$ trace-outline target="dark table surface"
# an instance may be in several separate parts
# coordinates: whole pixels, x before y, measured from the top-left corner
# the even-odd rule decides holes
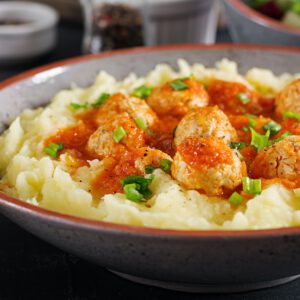
[[[21,229],[4,217],[0,216],[0,300],[9,299],[39,299],[43,300],[52,299],[138,299],[212,299],[244,299],[285,300],[300,299],[300,280],[275,288],[252,292],[229,295],[195,295],[168,291],[156,288],[139,285],[122,279],[102,268],[89,263],[63,252],[38,239]],[[80,47],[82,35],[82,28],[65,24],[59,26],[59,40],[55,51],[33,63],[24,66],[7,69],[0,69],[0,81],[26,70],[43,64],[73,56],[80,55]],[[218,32],[218,42],[228,42],[230,39],[227,32]]]

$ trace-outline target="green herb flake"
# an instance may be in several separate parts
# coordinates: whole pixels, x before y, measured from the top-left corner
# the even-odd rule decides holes
[[[148,174],[152,174],[154,171],[155,170],[159,168],[159,167],[151,165],[147,165],[146,167],[145,165],[145,173]]]
[[[300,114],[294,113],[296,112],[288,111],[283,114],[283,118],[284,120],[288,118],[297,119],[295,120],[300,121]]]
[[[125,129],[121,126],[119,126],[113,133],[113,138],[116,143],[118,143],[127,135]]]
[[[141,175],[131,175],[127,177],[120,180],[120,182],[124,190],[127,199],[136,202],[141,202],[145,200],[150,197],[152,193],[149,188],[149,186],[152,182],[154,178],[154,175],[150,175],[148,178]]]
[[[143,85],[137,88],[133,91],[132,96],[143,99],[147,99],[151,94],[153,90],[153,88],[149,87],[145,86],[147,85]]]
[[[96,108],[102,105],[110,96],[110,94],[106,93],[102,93],[98,98],[92,105],[92,107]]]
[[[88,108],[88,104],[86,103],[82,104],[76,103],[71,103],[70,106],[73,110],[87,109]]]
[[[279,137],[279,138],[269,141],[269,145],[272,145],[282,140],[287,137],[292,135],[292,133],[291,133],[287,131],[288,132],[286,132]]]
[[[269,144],[270,131],[267,131],[265,135],[262,135],[257,132],[252,128],[250,128],[251,132],[251,146],[255,147],[257,150],[259,152],[266,147],[270,145]]]
[[[262,188],[261,183],[261,179],[252,179],[248,177],[244,177],[242,178],[243,190],[244,192],[250,194],[254,195],[258,195],[261,194]]]
[[[231,142],[229,145],[230,148],[233,149],[238,150],[242,149],[246,147],[246,143],[244,142]]]
[[[248,132],[250,129],[255,127],[257,123],[253,118],[249,118],[249,122],[246,126],[242,126],[244,127],[242,128],[244,132]]]
[[[138,184],[134,183],[130,184],[128,184],[123,187],[125,194],[126,198],[131,201],[139,203],[143,201],[144,199],[144,195],[139,192],[139,190],[140,186]]]
[[[136,118],[135,121],[136,125],[141,129],[145,130],[147,127],[147,125],[142,118]]]
[[[237,97],[243,104],[247,104],[251,101],[247,94],[245,93],[239,93],[238,92]]]
[[[171,161],[167,159],[162,159],[160,163],[160,166],[163,171],[168,174],[172,173],[171,172],[172,161]]]
[[[171,83],[170,84],[171,88],[176,91],[181,91],[185,90],[189,88],[189,86],[180,79],[176,79],[178,80],[175,80]]]
[[[57,158],[58,154],[58,152],[64,149],[64,145],[61,143],[56,143],[58,144],[51,142],[50,142],[48,146],[44,150],[46,154],[53,158]]]
[[[240,205],[244,200],[244,199],[239,193],[235,192],[230,196],[229,201],[230,203],[234,205]]]
[[[281,125],[273,121],[270,121],[270,122],[264,125],[263,128],[266,132],[269,131],[270,131],[270,136],[274,136],[275,135],[282,129]]]

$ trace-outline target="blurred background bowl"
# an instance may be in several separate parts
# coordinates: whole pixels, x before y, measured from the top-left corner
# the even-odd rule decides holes
[[[14,1],[4,1],[0,3],[0,64],[1,66],[21,63],[42,55],[48,52],[54,48],[56,43],[56,25],[58,21],[58,14],[50,7],[41,4],[28,2]]]
[[[211,0],[163,0],[149,0],[149,29],[148,44],[151,45],[172,44],[201,42],[202,43],[211,44],[215,42],[217,26],[219,14],[219,1]]]
[[[282,23],[258,12],[247,5],[245,0],[224,0],[224,3],[230,32],[234,42],[243,43],[265,44],[274,45],[300,46],[300,30],[294,27]]]

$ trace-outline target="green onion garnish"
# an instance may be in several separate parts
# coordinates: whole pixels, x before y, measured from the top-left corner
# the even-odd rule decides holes
[[[249,121],[248,125],[244,126],[243,126],[242,130],[243,128],[243,131],[248,132],[250,129],[255,127],[257,123],[254,119],[250,118]]]
[[[170,86],[171,86],[173,90],[178,91],[180,91],[185,90],[189,88],[189,86],[180,79],[178,79],[176,80],[171,83],[170,82]]]
[[[160,163],[160,166],[162,170],[166,173],[170,174],[171,170],[172,161],[171,161],[167,159],[162,159]]]
[[[246,147],[246,143],[244,142],[231,142],[229,145],[230,148],[233,149],[238,150],[242,149]]]
[[[281,125],[273,121],[270,121],[270,122],[264,125],[263,128],[266,131],[270,131],[270,136],[274,136],[275,135],[282,129]]]
[[[230,196],[229,201],[230,203],[234,205],[238,205],[242,203],[244,199],[239,193],[235,192]]]
[[[77,110],[82,109],[86,109],[88,108],[88,104],[86,103],[82,104],[76,103],[71,103],[70,105],[72,109]]]
[[[147,125],[142,118],[136,118],[135,121],[136,125],[140,128],[144,130],[145,129],[147,128]]]
[[[173,138],[175,137],[177,128],[179,126],[176,126],[173,130],[172,132]]]
[[[147,165],[146,167],[145,165],[145,172],[146,174],[150,174],[154,172],[154,170],[158,169],[159,167],[151,165]]]
[[[251,179],[248,177],[243,177],[242,180],[243,187],[243,191],[249,194],[255,195],[259,195],[260,194],[262,190],[261,183],[261,179]]]
[[[106,93],[102,93],[98,98],[92,105],[92,107],[96,108],[97,107],[101,106],[110,96],[110,94]]]
[[[295,120],[300,121],[300,114],[294,113],[296,112],[288,111],[283,114],[283,118],[284,120],[288,118],[297,119]]]
[[[138,184],[134,183],[130,184],[128,184],[123,187],[125,194],[127,199],[137,203],[141,202],[144,198],[143,194],[142,194],[138,191],[140,187]]]
[[[246,93],[239,93],[238,92],[237,97],[243,104],[247,104],[251,101]]]
[[[126,136],[126,132],[122,126],[119,126],[113,133],[113,138],[116,143],[118,143]]]
[[[246,113],[243,115],[246,116],[251,119],[253,119],[257,118],[257,116],[252,114]]]
[[[134,96],[138,98],[145,99],[147,99],[151,94],[153,90],[153,88],[148,87],[144,85],[141,86],[137,88],[133,91],[132,96]]]
[[[152,193],[149,189],[149,186],[152,182],[154,178],[153,174],[152,176],[151,174],[149,178],[147,178],[141,175],[131,175],[127,177],[120,180],[122,186],[125,192],[126,197],[127,199],[132,201],[139,202],[148,198],[152,195]]]
[[[64,145],[61,143],[55,144],[57,143],[50,142],[48,146],[44,150],[46,154],[54,158],[56,158],[58,156],[58,152],[64,149]]]
[[[262,135],[258,133],[252,128],[250,128],[251,132],[251,146],[255,147],[259,153],[262,149],[263,149],[269,145],[269,143],[270,131],[267,131],[265,135]]]
[[[269,141],[269,145],[272,145],[282,140],[287,137],[292,135],[293,134],[287,131],[278,138],[274,140]]]

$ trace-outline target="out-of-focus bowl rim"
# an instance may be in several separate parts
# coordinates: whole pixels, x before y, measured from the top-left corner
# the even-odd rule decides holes
[[[300,226],[273,229],[255,230],[184,230],[162,229],[138,226],[118,224],[101,221],[87,219],[69,215],[46,209],[27,203],[23,201],[0,192],[0,205],[20,208],[33,215],[39,217],[70,224],[95,230],[102,230],[124,232],[134,234],[147,235],[161,237],[175,238],[179,236],[188,238],[203,237],[207,238],[224,237],[248,238],[250,237],[257,238],[269,236],[279,236],[291,234],[300,234]],[[97,54],[81,56],[56,62],[19,74],[0,83],[0,91],[8,87],[42,72],[59,67],[69,66],[78,63],[90,60],[116,56],[117,55],[134,54],[158,51],[167,51],[201,49],[249,49],[265,51],[278,51],[300,53],[299,49],[291,47],[252,45],[228,44],[209,45],[188,44],[184,45],[161,46],[155,47],[146,47],[114,51]]]
[[[239,0],[225,0],[230,5],[241,13],[247,18],[252,20],[253,22],[257,23],[266,27],[271,27],[282,32],[287,32],[292,34],[296,34],[300,36],[300,30],[295,27],[288,25],[274,19],[263,14],[258,12],[244,3],[243,1]]]

